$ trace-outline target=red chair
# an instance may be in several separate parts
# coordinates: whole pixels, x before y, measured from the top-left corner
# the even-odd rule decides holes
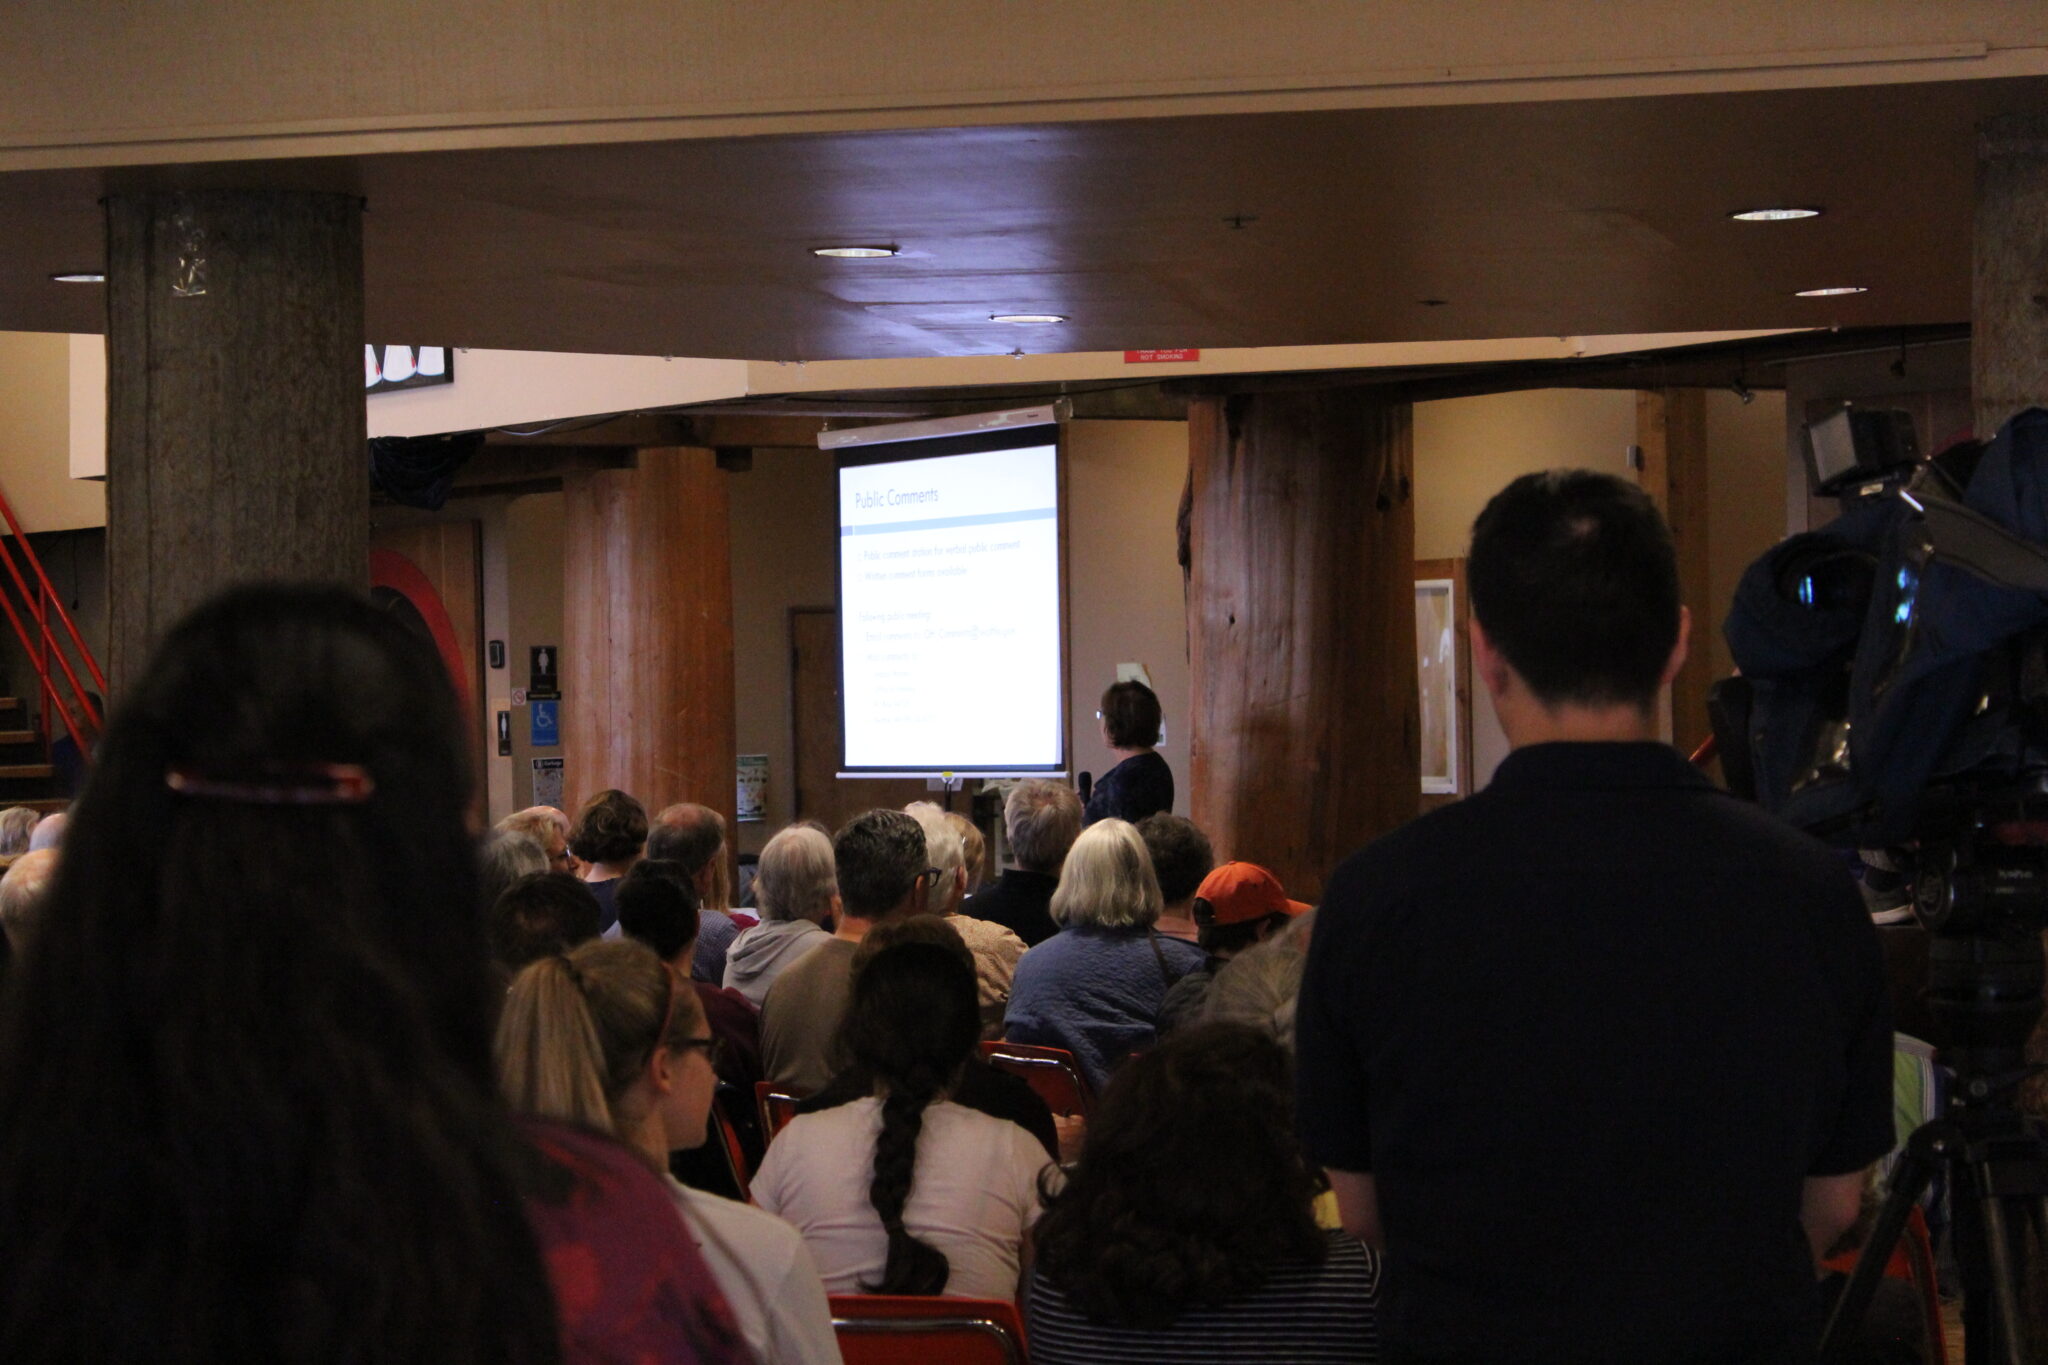
[[[765,1080],[755,1083],[755,1093],[764,1143],[771,1141],[796,1114],[796,1106],[805,1097],[803,1093],[789,1086]]]
[[[1922,1307],[1926,1365],[1947,1365],[1948,1359],[1930,1231],[1922,1210],[1916,1205],[1910,1210],[1907,1223],[1884,1270],[1885,1278],[1905,1280],[1912,1284]],[[1827,1260],[1826,1267],[1846,1274],[1854,1270],[1859,1253],[1852,1251]]]
[[[708,1139],[719,1144],[724,1153],[731,1176],[738,1189],[740,1201],[747,1202],[751,1201],[750,1181],[753,1174],[737,1129],[727,1111],[722,1091],[714,1100],[710,1115],[712,1130]]]
[[[995,1068],[1020,1076],[1027,1081],[1055,1115],[1089,1115],[1094,1099],[1092,1090],[1071,1053],[1062,1049],[995,1040],[981,1042],[982,1057]]]
[[[832,1295],[829,1300],[836,1334],[845,1365],[927,1365],[936,1361],[951,1365],[1026,1365],[1024,1328],[1015,1303],[1005,1300],[926,1296]]]

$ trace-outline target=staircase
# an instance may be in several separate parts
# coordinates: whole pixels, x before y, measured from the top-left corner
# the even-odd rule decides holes
[[[34,725],[25,702],[18,697],[0,696],[0,807],[25,806],[44,812],[60,811],[70,804],[56,769],[50,760],[47,739]]]
[[[39,715],[32,717],[26,703],[18,696],[0,696],[0,806],[19,805],[51,812],[69,804],[66,778],[52,761],[52,742],[67,737],[86,761],[101,726],[99,700],[108,691],[104,676],[51,582],[4,493],[0,493],[0,515],[9,534],[0,540],[0,609],[25,651],[35,676]],[[90,691],[71,661],[73,653],[98,694]]]

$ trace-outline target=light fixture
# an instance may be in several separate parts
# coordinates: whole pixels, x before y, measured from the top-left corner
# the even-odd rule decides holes
[[[1067,321],[1067,317],[1063,315],[1043,313],[990,314],[991,322],[1028,325],[1039,324],[1055,324]]]
[[[1823,210],[1813,207],[1767,207],[1734,212],[1729,215],[1733,220],[1749,222],[1774,222],[1798,220],[1820,216]]]
[[[105,274],[98,272],[70,272],[53,274],[49,277],[53,282],[83,284],[94,284],[105,283]]]
[[[813,248],[811,253],[818,257],[841,259],[875,259],[893,257],[899,254],[899,248],[893,245],[844,245]]]
[[[1869,291],[1865,286],[1844,285],[1817,288],[1795,291],[1797,297],[1807,298],[1836,296],[1860,294]]]

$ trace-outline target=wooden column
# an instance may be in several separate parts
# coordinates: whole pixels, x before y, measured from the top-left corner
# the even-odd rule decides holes
[[[1330,870],[1356,848],[1416,815],[1419,803],[1419,711],[1415,638],[1411,426],[1408,405],[1382,403],[1354,389],[1199,398],[1190,407],[1191,486],[1189,619],[1193,705],[1190,775],[1193,819],[1210,835],[1219,856],[1267,865],[1297,899],[1317,901]]]
[[[2002,422],[2024,407],[2048,404],[2048,116],[2035,114],[1992,118],[1980,129],[1973,267],[1972,332],[1972,377],[1976,435],[1988,439]]]
[[[695,801],[735,817],[736,760],[732,593],[727,479],[709,448],[642,449],[637,467],[566,476],[562,658],[564,795],[571,814],[587,796],[609,787],[629,792],[646,804],[650,817],[674,801]]]
[[[1704,391],[1695,387],[1637,391],[1637,441],[1644,460],[1639,480],[1670,524],[1677,557],[1682,602],[1691,612],[1692,646],[1686,663],[1672,685],[1670,696],[1671,739],[1675,746],[1689,753],[1711,733],[1706,697],[1714,680],[1709,642],[1719,629],[1725,604],[1715,605],[1710,594],[1708,492],[1708,466]]]
[[[328,580],[363,587],[367,584],[368,487],[363,386],[363,275],[360,201],[354,197],[293,191],[117,194],[107,200],[109,636],[109,681],[118,694],[143,666],[156,639],[186,611],[227,583],[254,579]]]

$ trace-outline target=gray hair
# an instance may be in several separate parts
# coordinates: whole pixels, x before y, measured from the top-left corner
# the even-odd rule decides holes
[[[40,818],[39,812],[27,806],[14,806],[0,812],[0,856],[17,855],[27,851],[31,835]]]
[[[21,854],[0,877],[0,923],[13,950],[18,954],[24,952],[39,920],[50,882],[56,870],[59,854],[53,848]]]
[[[1275,1037],[1282,1046],[1291,1050],[1294,1044],[1296,1009],[1315,911],[1296,916],[1282,931],[1236,955],[1217,972],[1204,1005],[1204,1019],[1249,1024]]]
[[[479,845],[479,875],[484,905],[494,905],[498,895],[521,877],[550,870],[549,858],[543,845],[527,834],[496,830],[485,835]]]
[[[523,835],[535,841],[545,850],[549,842],[547,831],[556,830],[565,842],[570,834],[571,823],[566,813],[555,807],[542,805],[529,807],[509,815],[497,822],[495,829],[503,833]]]
[[[836,874],[831,837],[813,824],[787,826],[770,839],[761,852],[754,884],[759,908],[765,921],[807,920],[818,924],[830,913],[832,898],[837,893]]]
[[[928,866],[944,875],[933,879],[927,893],[928,908],[933,913],[943,913],[951,893],[955,870],[965,868],[964,841],[938,805],[929,801],[919,801],[906,806],[903,810],[919,823],[925,834]]]
[[[1006,799],[1004,815],[1007,837],[1013,857],[1022,869],[1056,874],[1081,831],[1083,810],[1077,794],[1064,784],[1042,779],[1021,781]]]
[[[1163,910],[1163,900],[1144,842],[1130,823],[1114,818],[1100,820],[1082,832],[1068,853],[1049,907],[1052,919],[1064,926],[1086,925],[1104,928],[1146,928],[1154,924]]]
[[[66,812],[57,812],[45,815],[37,822],[31,834],[28,846],[30,851],[53,849],[60,845],[68,819]]]

